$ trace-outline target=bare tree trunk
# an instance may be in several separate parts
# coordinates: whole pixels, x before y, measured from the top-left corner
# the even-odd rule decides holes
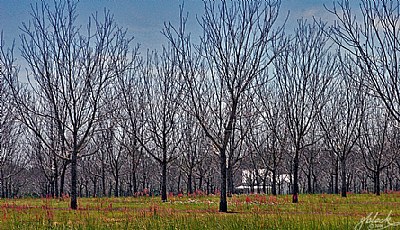
[[[200,174],[199,179],[199,184],[198,188],[201,192],[202,190],[203,178],[203,174]]]
[[[221,187],[220,196],[219,212],[227,212],[227,193],[226,189],[227,185],[227,181],[226,162],[226,155],[225,150],[221,150],[220,155],[220,171],[221,175],[220,182]]]
[[[90,195],[89,186],[89,181],[87,180],[85,180],[85,185],[84,183],[85,191],[85,196],[87,199]]]
[[[192,181],[192,172],[190,171],[188,175],[187,189],[187,193],[190,194],[194,193],[193,192]]]
[[[379,167],[378,167],[375,173],[375,194],[378,196],[380,196],[380,172]]]
[[[162,174],[161,191],[161,196],[162,202],[166,202],[167,200],[167,163],[166,159],[165,159],[164,159],[161,164],[162,170]],[[165,158],[166,158],[166,152],[165,154]]]
[[[211,178],[207,177],[206,184],[206,192],[208,196],[210,193],[210,189],[211,191],[210,186],[210,179]]]
[[[132,177],[133,190],[133,194],[135,194],[139,191],[138,190],[136,175],[136,171],[135,171]]]
[[[276,196],[277,194],[277,187],[276,189],[277,183],[277,179],[276,170],[274,170],[276,169],[272,170],[272,195]]]
[[[339,163],[338,159],[336,159],[335,172],[335,183],[334,192],[335,194],[339,194]]]
[[[106,178],[105,171],[106,171],[105,167],[104,156],[102,158],[102,163],[101,161],[102,166],[101,170],[101,174],[102,190],[102,196],[105,197],[107,196],[106,189]],[[104,154],[103,152],[102,154]]]
[[[292,202],[294,203],[298,203],[299,186],[298,177],[299,159],[299,150],[296,150],[296,151],[293,164],[293,172],[294,176],[293,187],[293,191]]]
[[[182,173],[180,169],[179,172],[177,184],[177,192],[180,193],[181,193],[181,189],[180,185],[181,187]]]
[[[392,191],[393,189],[393,178],[391,174],[392,174],[392,172],[393,168],[392,167],[390,172],[389,173],[389,168],[387,168],[386,175],[389,182],[389,190]]]
[[[142,181],[142,190],[144,190],[146,188],[147,178],[145,171],[143,174]]]
[[[71,203],[70,205],[71,209],[76,210],[78,206],[77,205],[77,153],[78,155],[76,148],[73,149],[71,156]]]
[[[7,179],[5,179],[5,198],[9,198],[9,180]]]
[[[97,192],[98,194],[97,187],[97,179],[95,176],[92,181],[93,185],[93,197],[97,197]]]
[[[1,196],[2,198],[6,198],[5,189],[5,182],[6,182],[4,177],[3,170],[3,169],[0,170],[1,176]]]
[[[120,192],[119,191],[119,171],[120,170],[116,169],[115,174],[115,186],[114,195],[115,197],[119,197]]]
[[[341,183],[342,181],[341,186],[342,184],[341,192],[341,196],[343,197],[347,197],[347,182],[346,182],[347,180],[346,175],[347,177],[346,172],[346,158],[342,158],[341,160],[340,158],[341,166]]]

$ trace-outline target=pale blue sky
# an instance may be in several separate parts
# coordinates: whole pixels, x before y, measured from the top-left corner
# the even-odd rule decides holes
[[[179,6],[184,1],[180,0],[80,0],[78,7],[78,12],[83,23],[87,22],[89,15],[97,11],[102,12],[104,8],[109,9],[115,16],[117,23],[121,26],[128,28],[129,33],[135,36],[135,42],[140,43],[143,49],[148,49],[159,48],[165,41],[164,36],[159,32],[163,29],[163,22],[170,21],[174,24],[178,23],[179,15]],[[0,30],[3,30],[5,38],[8,44],[11,43],[12,39],[16,39],[18,44],[20,31],[19,28],[23,22],[28,22],[30,18],[30,5],[40,1],[37,0],[0,0]],[[290,16],[288,23],[288,28],[295,24],[297,19],[302,17],[311,19],[313,15],[318,18],[321,17],[326,20],[333,18],[325,10],[323,4],[332,6],[334,0],[322,0],[318,1],[306,0],[282,0],[280,15],[282,20],[289,10]],[[195,15],[201,15],[203,8],[202,0],[185,0],[185,8],[190,14],[189,30],[195,31],[198,28],[195,19]],[[358,4],[356,0],[352,4]]]

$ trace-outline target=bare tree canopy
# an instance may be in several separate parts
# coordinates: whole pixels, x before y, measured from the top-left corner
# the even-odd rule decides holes
[[[382,1],[362,0],[359,11],[354,11],[347,0],[342,0],[334,4],[332,8],[327,7],[329,12],[333,14],[336,18],[335,23],[331,26],[332,38],[337,44],[351,54],[353,63],[361,68],[362,74],[358,76],[363,79],[354,79],[362,82],[368,88],[369,92],[380,98],[388,109],[392,116],[398,121],[400,121],[400,112],[399,108],[400,102],[399,77],[399,59],[400,35],[399,37],[400,2],[386,0]]]
[[[45,3],[32,5],[32,21],[23,25],[21,38],[22,42],[22,56],[27,62],[30,70],[28,76],[29,86],[23,86],[30,90],[16,92],[17,105],[22,120],[51,151],[58,156],[71,161],[71,209],[77,209],[77,159],[92,153],[93,149],[88,148],[88,141],[96,131],[98,122],[101,118],[98,111],[103,105],[104,90],[108,87],[117,73],[122,71],[126,68],[124,64],[131,39],[126,37],[126,32],[115,24],[113,17],[107,10],[102,18],[96,14],[91,17],[85,31],[76,22],[77,14],[75,1],[56,1],[53,7]],[[53,124],[57,134],[54,140],[48,137],[40,126],[40,122],[46,122]],[[56,145],[50,143],[57,141]]]
[[[282,28],[274,26],[278,16],[280,1],[223,2],[204,1],[204,14],[198,22],[203,30],[203,35],[197,49],[197,54],[191,53],[192,49],[190,38],[185,32],[186,18],[181,15],[181,24],[178,29],[170,25],[166,26],[164,32],[180,56],[180,67],[185,80],[185,84],[189,91],[190,109],[200,124],[216,150],[220,160],[221,191],[220,206],[219,211],[227,212],[226,189],[226,170],[227,148],[236,125],[238,110],[244,93],[249,90],[256,78],[261,76],[277,54],[278,47],[273,45],[281,38]],[[193,71],[199,67],[194,65],[204,65],[204,71]],[[200,55],[203,60],[199,63],[194,55]]]

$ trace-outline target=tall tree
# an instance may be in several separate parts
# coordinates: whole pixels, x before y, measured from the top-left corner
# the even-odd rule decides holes
[[[341,193],[342,197],[346,197],[347,191],[347,178],[346,163],[349,156],[353,150],[360,136],[360,128],[363,120],[365,108],[364,91],[363,85],[353,81],[352,80],[355,76],[360,74],[359,69],[352,65],[351,61],[347,55],[343,55],[338,61],[338,76],[334,81],[330,88],[329,93],[327,93],[327,100],[323,107],[319,117],[320,124],[324,133],[325,142],[328,146],[329,150],[333,151],[335,157],[337,157],[340,163],[341,175]]]
[[[244,1],[226,2],[204,1],[204,15],[198,20],[203,33],[200,39],[200,44],[195,51],[189,35],[184,31],[187,18],[182,15],[182,8],[179,29],[167,24],[164,33],[176,50],[179,57],[179,66],[184,77],[188,95],[188,102],[186,107],[197,120],[214,147],[219,157],[220,183],[221,194],[220,195],[219,212],[227,212],[227,162],[228,146],[235,127],[239,105],[242,101],[243,94],[251,87],[255,80],[269,65],[276,55],[275,44],[280,37],[283,28],[278,27],[273,31],[280,7],[280,0],[255,1]]]
[[[24,144],[26,132],[24,132],[24,128],[18,120],[18,115],[13,100],[12,93],[12,89],[8,83],[15,84],[15,82],[7,82],[18,74],[19,70],[15,63],[14,52],[13,53],[14,45],[11,46],[11,48],[7,48],[3,39],[3,35],[1,32],[0,37],[0,171],[1,193],[1,197],[13,197],[8,185],[12,183],[12,178],[23,170],[27,163],[29,156],[28,151],[24,151]]]
[[[127,72],[117,74],[117,81],[116,86],[118,106],[116,118],[117,123],[123,133],[125,131],[125,139],[120,142],[123,145],[131,159],[130,164],[131,170],[129,183],[132,188],[132,193],[138,192],[137,179],[137,171],[139,163],[143,155],[143,147],[140,146],[139,140],[143,140],[144,131],[145,117],[145,104],[144,89],[141,76],[140,76],[143,65],[143,60],[139,53],[139,46],[136,46],[132,51],[129,65],[130,67]]]
[[[393,126],[394,122],[389,115],[387,109],[375,98],[371,98],[368,105],[362,125],[361,133],[359,141],[359,145],[363,158],[365,168],[373,174],[374,188],[374,192],[376,195],[380,195],[381,185],[381,174],[383,170],[391,165],[395,158],[395,149],[398,149],[396,137],[397,128]]]
[[[180,167],[182,171],[186,174],[187,180],[187,193],[192,195],[194,191],[193,186],[195,179],[195,173],[197,168],[199,168],[205,151],[205,138],[200,126],[198,124],[193,117],[186,113],[181,121],[184,125],[182,132],[183,132],[182,149],[182,157],[181,155],[182,162]],[[200,184],[201,187],[201,181]]]
[[[327,87],[335,73],[334,57],[329,54],[328,38],[325,34],[323,24],[317,24],[315,21],[309,24],[304,20],[299,20],[294,36],[289,44],[285,53],[277,58],[275,62],[275,71],[280,90],[281,90],[285,117],[291,140],[293,144],[291,151],[293,159],[293,203],[298,203],[299,183],[299,175],[298,175],[300,155],[305,148],[313,144],[305,137],[310,134],[323,100],[324,93]]]
[[[351,8],[348,0],[342,0],[335,3],[328,11],[335,16],[335,22],[331,27],[332,38],[335,42],[349,53],[352,57],[353,64],[358,66],[363,73],[354,80],[362,81],[369,92],[380,98],[388,110],[395,120],[400,121],[400,88],[398,87],[400,78],[400,54],[400,27],[398,26],[400,18],[400,2],[388,0],[377,1],[371,0],[362,0],[360,6],[360,11],[355,11]]]
[[[106,10],[102,19],[96,14],[91,16],[85,31],[77,24],[77,1],[55,1],[53,7],[42,1],[40,5],[32,5],[32,18],[30,22],[23,24],[21,37],[22,43],[22,55],[28,65],[28,79],[30,84],[26,88],[27,94],[23,95],[14,90],[14,94],[19,112],[24,124],[28,126],[43,143],[55,153],[66,152],[66,156],[57,155],[71,162],[71,209],[77,209],[77,185],[78,179],[77,162],[79,158],[92,153],[85,149],[90,138],[96,132],[98,121],[101,119],[98,112],[103,104],[104,91],[118,72],[124,71],[125,65],[120,64],[126,57],[128,45],[131,39],[126,37],[126,31],[120,28],[115,24],[113,16]],[[54,149],[45,137],[45,134],[36,121],[48,122],[55,124],[61,144],[59,148]]]
[[[271,174],[271,192],[273,195],[277,195],[277,186],[278,172],[279,168],[282,168],[283,154],[287,151],[288,141],[288,134],[284,117],[285,112],[281,98],[281,94],[278,83],[277,81],[265,82],[259,81],[259,87],[255,88],[257,96],[254,101],[254,106],[256,109],[259,118],[253,123],[255,124],[259,123],[250,136],[250,142],[253,147],[253,149],[261,159],[264,168],[266,168]]]
[[[180,119],[182,115],[182,111],[179,102],[182,95],[182,90],[178,64],[175,53],[167,48],[164,48],[160,56],[157,52],[149,53],[146,65],[143,69],[142,78],[142,82],[144,90],[144,95],[145,130],[142,139],[137,138],[145,151],[159,163],[161,168],[161,198],[163,202],[167,201],[167,167],[176,157],[182,138]]]

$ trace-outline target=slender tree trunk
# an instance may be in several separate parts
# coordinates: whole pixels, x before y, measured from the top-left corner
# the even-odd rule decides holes
[[[85,185],[84,183],[85,189],[85,196],[87,199],[90,195],[89,186],[89,181],[87,180],[85,180]]]
[[[51,197],[54,197],[55,196],[54,187],[54,177],[53,174],[50,178],[49,183],[49,193],[46,195],[51,195]]]
[[[162,202],[166,202],[167,200],[167,162],[165,158],[166,158],[166,154],[165,152],[165,157],[161,164],[162,168],[162,174],[161,191],[161,196]]]
[[[138,189],[136,177],[136,172],[135,170],[132,178],[133,190],[133,194],[136,194],[138,191]]]
[[[180,169],[179,172],[177,184],[177,192],[180,193],[181,193],[181,187],[180,189],[181,183],[181,181],[182,173]]]
[[[71,158],[71,201],[70,208],[74,210],[75,210],[78,208],[77,201],[77,153],[78,155],[77,149],[75,144],[74,150],[72,151]]]
[[[199,184],[198,189],[201,191],[203,191],[203,186],[202,188],[203,180],[203,174],[200,174],[199,179]]]
[[[222,149],[220,152],[220,167],[221,179],[220,183],[221,187],[220,196],[219,212],[227,212],[227,189],[226,191],[227,185],[227,181],[226,162],[226,154],[225,149]]]
[[[5,181],[4,177],[3,170],[1,170],[1,196],[2,198],[6,198],[5,189]]]
[[[206,184],[206,190],[208,196],[210,193],[210,179],[211,178],[207,177]]]
[[[5,181],[5,198],[9,198],[9,181],[7,178]]]
[[[97,197],[97,179],[95,178],[94,177],[92,181],[93,183],[93,197]]]
[[[106,190],[106,178],[105,173],[106,169],[105,168],[104,156],[104,152],[102,152],[101,167],[102,167],[101,170],[101,174],[102,190],[102,196],[105,197],[107,195]]]
[[[388,167],[386,173],[389,184],[389,190],[392,191],[393,189],[393,178],[391,174],[389,173],[389,169]]]
[[[346,170],[346,157],[345,159],[344,157],[340,159],[341,165],[341,177],[342,181],[341,196],[343,197],[347,197],[347,187]]]
[[[109,180],[108,193],[108,197],[111,197],[112,193],[112,184],[111,180]]]
[[[11,196],[13,196],[12,191],[12,179],[10,178],[8,178],[7,186],[8,196],[6,197],[10,198],[14,198]]]
[[[312,184],[312,193],[315,193],[317,189],[317,192],[319,192],[319,188],[316,175],[313,173],[312,176],[313,179],[311,180],[313,181]]]
[[[299,186],[298,181],[298,176],[299,158],[299,150],[296,150],[296,151],[293,164],[293,171],[294,177],[293,186],[293,190],[292,203],[298,203]]]
[[[376,178],[376,182],[374,183],[376,183],[375,187],[376,191],[375,194],[378,196],[380,196],[380,171],[378,166],[377,169],[375,173],[376,173],[375,178]]]
[[[215,194],[216,192],[215,193],[216,189],[216,184],[215,186],[213,178],[211,178],[210,183],[210,190],[211,194]]]
[[[187,189],[187,193],[190,194],[194,193],[193,192],[192,181],[192,172],[190,171],[188,175]]]

